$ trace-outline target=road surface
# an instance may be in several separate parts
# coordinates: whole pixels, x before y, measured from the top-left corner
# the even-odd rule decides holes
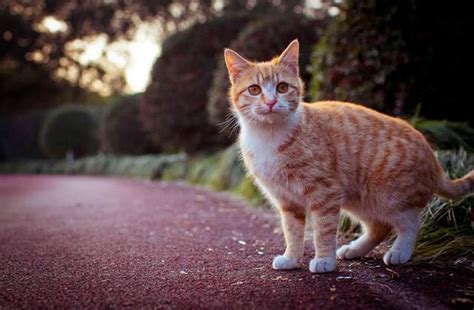
[[[457,305],[472,307],[461,291],[466,289],[466,284],[472,284],[472,274],[463,269],[444,270],[430,265],[414,265],[388,269],[382,263],[380,253],[362,260],[346,262],[339,261],[337,271],[330,274],[311,274],[306,267],[293,271],[276,271],[271,269],[272,258],[283,251],[283,240],[276,215],[272,210],[248,208],[243,201],[225,194],[183,185],[127,179],[72,176],[15,176],[3,175],[0,179],[0,308],[72,307],[76,308],[145,307],[150,308],[283,308],[396,309],[440,309],[454,307],[453,302],[458,301]],[[310,263],[311,245],[308,241],[304,264]]]

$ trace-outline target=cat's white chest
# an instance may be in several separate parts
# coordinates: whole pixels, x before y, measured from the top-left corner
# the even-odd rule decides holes
[[[247,167],[252,174],[266,183],[272,183],[276,182],[280,179],[281,169],[280,161],[277,154],[272,150],[263,150],[259,148],[254,148],[244,147],[243,150],[247,157],[246,163]]]
[[[297,195],[301,189],[299,182],[289,182],[287,163],[289,159],[279,152],[279,147],[285,143],[299,120],[299,114],[295,113],[293,118],[288,120],[285,125],[281,124],[270,129],[258,126],[253,126],[240,119],[241,130],[239,140],[246,167],[250,173],[256,177],[256,182],[267,196],[283,199]]]
[[[241,135],[240,145],[243,153],[246,166],[250,173],[256,177],[256,182],[263,192],[269,198],[287,199],[294,196],[299,190],[300,186],[293,182],[288,182],[288,171],[286,168],[285,161],[278,152],[278,148],[283,141],[277,137],[266,135],[259,136],[257,135]]]
[[[280,170],[281,170],[279,157],[277,151],[277,142],[266,136],[262,137],[249,135],[241,136],[241,147],[244,154],[246,166],[251,173],[263,181],[267,182],[271,182],[277,178]]]

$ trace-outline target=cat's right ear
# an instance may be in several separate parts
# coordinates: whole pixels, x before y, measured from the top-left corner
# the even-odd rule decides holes
[[[230,49],[225,49],[224,53],[225,61],[228,70],[229,76],[231,83],[234,83],[242,72],[248,69],[252,66],[252,63],[247,60],[234,51]]]

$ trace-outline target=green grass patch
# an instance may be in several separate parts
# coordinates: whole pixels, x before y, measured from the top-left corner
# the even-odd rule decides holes
[[[183,165],[187,158],[184,154],[178,154],[176,155],[156,155],[134,156],[121,156],[101,155],[81,158],[74,160],[37,160],[0,163],[0,173],[18,173],[41,174],[69,174],[74,175],[78,174],[91,175],[97,175],[118,176],[144,178],[152,178],[156,175],[160,175],[169,165],[178,164]]]

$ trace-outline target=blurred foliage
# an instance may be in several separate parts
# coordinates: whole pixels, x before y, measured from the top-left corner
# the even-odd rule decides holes
[[[420,118],[421,110],[421,104],[418,104],[413,115],[408,121],[415,128],[423,133],[423,134],[432,145],[439,149],[457,149],[462,148],[470,151],[474,151],[474,128],[470,127],[468,122],[455,122],[444,120],[429,120]]]
[[[40,134],[40,145],[45,155],[51,158],[64,158],[70,151],[74,157],[78,157],[97,153],[99,148],[98,133],[98,123],[96,119],[89,109],[79,106],[62,106],[49,112],[41,127]]]
[[[46,110],[33,110],[28,112],[8,117],[0,117],[0,160],[9,160],[33,158],[42,158],[43,155],[39,145],[38,134],[42,123],[48,111]]]
[[[248,24],[239,34],[237,38],[232,41],[228,47],[233,49],[250,60],[263,61],[267,61],[280,54],[292,40],[298,38],[300,42],[300,62],[301,74],[303,81],[309,82],[311,76],[307,69],[310,59],[312,45],[321,37],[326,23],[324,19],[310,19],[300,14],[274,14]],[[221,129],[229,114],[230,106],[228,98],[228,91],[230,84],[222,53],[220,53],[217,68],[213,75],[212,87],[209,88],[207,109],[210,120],[214,125],[220,125]],[[235,141],[235,136],[230,133],[234,133],[231,128],[223,133],[228,136],[230,141]]]
[[[197,24],[186,30],[169,37],[163,44],[162,54],[155,64],[152,75],[152,81],[144,94],[141,106],[141,115],[147,129],[151,132],[152,140],[156,146],[166,151],[184,150],[189,152],[193,152],[208,147],[219,145],[222,138],[218,133],[215,127],[209,124],[206,111],[207,92],[212,80],[212,74],[216,65],[216,58],[250,19],[249,14],[233,14],[220,17],[203,24]]]
[[[462,123],[460,122],[453,122],[445,120],[433,120],[419,119],[413,124],[415,128],[422,132],[429,141],[438,148],[441,149],[463,148],[469,151],[474,151],[474,129],[469,126],[467,122]]]
[[[139,111],[139,106],[140,95],[132,95],[121,97],[108,107],[102,122],[101,135],[101,150],[107,153],[118,154],[126,154],[135,155],[148,153],[152,151],[151,142],[147,134],[138,119]]]
[[[423,104],[423,116],[428,118],[473,121],[472,115],[460,112],[465,109],[465,103],[470,101],[470,84],[462,73],[472,67],[473,58],[469,51],[455,46],[462,46],[467,38],[466,29],[474,28],[474,20],[470,15],[470,11],[461,5],[452,5],[442,2],[433,3],[425,1],[398,1],[394,2],[379,0],[365,1],[345,0],[339,6],[341,12],[333,21],[322,39],[315,47],[313,57],[313,78],[311,86],[311,93],[314,99],[333,99],[357,102],[388,113],[398,115],[411,113],[419,102]]]
[[[73,161],[67,160],[34,160],[0,163],[0,173],[25,173],[48,174],[67,174],[104,175],[130,177],[140,177],[149,179],[158,174],[162,173],[161,171],[170,165],[178,163],[183,166],[186,159],[185,154],[177,154],[175,155],[153,155],[131,156],[100,155],[80,158]]]
[[[76,103],[83,100],[87,93],[81,88],[87,88],[98,80],[103,82],[114,91],[120,92],[126,83],[122,75],[109,76],[100,63],[83,63],[68,50],[77,39],[86,40],[105,33],[109,44],[122,39],[128,40],[132,38],[138,26],[147,21],[159,22],[164,34],[185,27],[195,20],[204,19],[213,13],[212,0],[170,0],[158,1],[146,0],[128,1],[118,0],[82,1],[34,0],[30,1],[16,0],[0,1],[0,98],[1,102],[0,113],[8,114],[34,107],[43,107],[69,101],[73,98]],[[62,22],[66,29],[55,32],[45,29],[43,23],[47,17],[54,17],[57,22]],[[59,69],[68,72],[68,83],[56,76]],[[85,47],[79,47],[79,51],[83,51]]]
[[[36,30],[32,21],[24,18],[20,15],[4,8],[5,3],[0,3],[0,116],[20,111],[32,110],[44,107],[49,107],[71,99],[83,96],[83,92],[80,88],[71,86],[68,82],[54,80],[51,73],[57,67],[58,59],[50,59],[54,57],[60,57],[48,41],[44,34]],[[35,52],[39,53],[45,49],[52,55],[44,59],[43,63],[34,62],[32,56]],[[59,38],[57,44],[65,44]],[[50,39],[56,39],[56,34]]]
[[[87,89],[96,88],[98,83],[115,93],[121,93],[125,85],[124,72],[111,72],[105,49],[100,57],[100,61],[85,62],[77,56],[84,52],[86,47],[83,43],[92,41],[100,35],[105,37],[107,46],[115,42],[131,40],[139,27],[145,23],[152,24],[158,29],[157,42],[176,32],[186,29],[195,23],[203,23],[219,15],[231,12],[248,11],[261,11],[272,7],[281,10],[302,10],[302,0],[291,0],[279,4],[270,0],[224,0],[218,3],[210,0],[108,0],[91,1],[29,0],[1,0],[0,5],[0,114],[9,114],[33,108],[47,107],[66,102],[82,102],[87,98]],[[53,31],[45,26],[46,20],[60,26]]]

